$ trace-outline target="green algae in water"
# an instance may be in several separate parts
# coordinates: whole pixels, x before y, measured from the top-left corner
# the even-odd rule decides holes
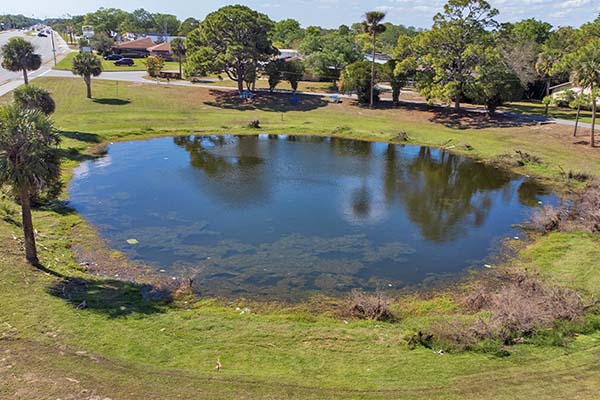
[[[253,136],[189,136],[113,144],[103,159],[83,163],[77,170],[70,188],[72,205],[100,230],[112,247],[139,261],[176,275],[194,278],[194,288],[202,294],[215,295],[271,296],[295,300],[313,292],[343,294],[356,287],[372,290],[379,288],[395,289],[457,275],[470,266],[483,266],[490,251],[503,237],[519,235],[513,226],[525,220],[533,207],[557,201],[554,196],[535,183],[502,170],[444,151],[415,146],[407,146],[318,137],[257,135]],[[134,246],[126,242],[133,237],[139,242]]]

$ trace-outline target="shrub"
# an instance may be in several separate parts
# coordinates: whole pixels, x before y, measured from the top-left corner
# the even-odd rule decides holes
[[[553,327],[556,322],[563,321],[577,322],[581,320],[585,312],[585,306],[579,294],[571,289],[544,284],[537,277],[526,274],[505,274],[497,275],[495,279],[482,281],[465,297],[463,303],[472,312],[478,313],[482,311],[489,312],[489,318],[482,318],[470,328],[471,332],[480,339],[500,339],[506,344],[510,344],[516,339],[532,335],[539,330]]]
[[[349,93],[355,92],[357,94],[359,103],[366,104],[370,102],[371,69],[371,63],[367,61],[361,61],[348,65],[343,71],[341,77],[341,88],[342,92]],[[379,102],[379,91],[375,87],[374,94],[374,101]],[[374,82],[377,83],[377,78]]]
[[[150,56],[143,62],[146,64],[146,68],[149,75],[149,76],[153,77],[157,77],[161,74],[160,73],[164,66],[164,60],[160,57],[154,56]]]
[[[539,232],[546,233],[552,231],[574,231],[581,230],[594,233],[600,231],[600,183],[596,182],[592,182],[586,187],[575,201],[568,205],[557,208],[547,207],[534,211],[527,226],[528,228]]]
[[[396,319],[390,309],[390,300],[384,293],[379,291],[375,293],[366,293],[360,290],[353,290],[350,296],[349,303],[349,309],[350,315],[356,318],[362,319],[382,321],[392,321]]]
[[[551,206],[544,206],[544,207],[534,210],[527,225],[528,228],[535,231],[545,233],[552,231],[559,230],[562,218],[561,215],[563,211],[555,208]]]
[[[260,121],[258,120],[253,120],[249,122],[247,126],[250,128],[256,129],[260,129]]]
[[[574,91],[570,90],[565,90],[555,94],[544,99],[549,105],[559,107],[569,107],[571,103],[576,99],[576,95]]]
[[[593,232],[600,232],[600,183],[597,182],[593,182],[586,187],[573,207],[573,219],[586,230]]]
[[[599,318],[589,318],[585,312],[592,306],[586,306],[578,293],[568,288],[558,287],[543,283],[535,276],[523,273],[498,273],[494,272],[482,278],[459,302],[473,315],[451,317],[433,322],[426,332],[422,331],[407,338],[408,345],[413,348],[418,345],[433,349],[441,349],[445,351],[456,351],[471,350],[494,354],[498,356],[505,356],[509,353],[502,347],[528,341],[556,345],[565,345],[576,333],[588,331],[600,326]]]

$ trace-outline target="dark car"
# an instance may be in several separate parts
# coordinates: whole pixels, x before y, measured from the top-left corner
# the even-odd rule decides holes
[[[47,37],[47,34],[43,32],[40,32],[36,35],[39,37]]]
[[[122,58],[114,62],[114,65],[117,66],[133,66],[134,64],[134,60],[130,58]]]
[[[105,56],[104,59],[105,60],[113,61],[120,60],[123,58],[121,55],[117,54],[110,54],[112,55]]]

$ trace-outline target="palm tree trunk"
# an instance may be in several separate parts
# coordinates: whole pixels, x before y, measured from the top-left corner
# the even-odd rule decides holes
[[[579,102],[576,115],[576,119],[575,123],[574,132],[573,136],[576,137],[577,135],[579,121],[580,117],[581,105]]]
[[[87,92],[87,98],[90,99],[92,98],[91,85],[91,77],[86,77],[85,80]]]
[[[26,86],[29,82],[28,78],[27,71],[24,67],[23,69],[23,73],[24,83]]]
[[[178,58],[179,64],[179,73],[180,79],[183,79],[182,70],[182,57],[180,57]]]
[[[372,57],[371,76],[370,99],[370,107],[373,108],[374,102],[374,92],[375,70],[375,64],[376,42],[376,35],[373,31],[372,53]]]
[[[550,94],[550,80],[548,79],[546,79],[546,96],[544,97],[548,97]],[[549,108],[549,104],[550,103],[546,102],[545,107],[544,116],[547,116],[548,114]]]
[[[24,189],[19,192],[22,210],[22,221],[25,244],[26,259],[30,264],[35,265],[39,264],[36,247],[35,236],[32,219],[31,208],[31,203],[29,191]]]
[[[597,109],[596,104],[596,97],[592,88],[592,116],[591,137],[591,147],[595,147],[595,134],[596,114]]]

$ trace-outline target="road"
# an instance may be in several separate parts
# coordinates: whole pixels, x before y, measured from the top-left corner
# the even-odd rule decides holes
[[[4,45],[11,37],[21,37],[29,41],[34,45],[36,52],[42,56],[42,64],[41,68],[35,71],[31,71],[28,75],[30,80],[46,74],[50,71],[54,64],[52,46],[52,40],[50,36],[46,37],[28,36],[23,31],[15,30],[0,32],[0,46]],[[23,79],[22,72],[13,72],[5,70],[0,65],[0,96],[12,91],[23,83]],[[57,34],[54,35],[57,59],[59,61],[67,54],[71,51],[62,38]]]

